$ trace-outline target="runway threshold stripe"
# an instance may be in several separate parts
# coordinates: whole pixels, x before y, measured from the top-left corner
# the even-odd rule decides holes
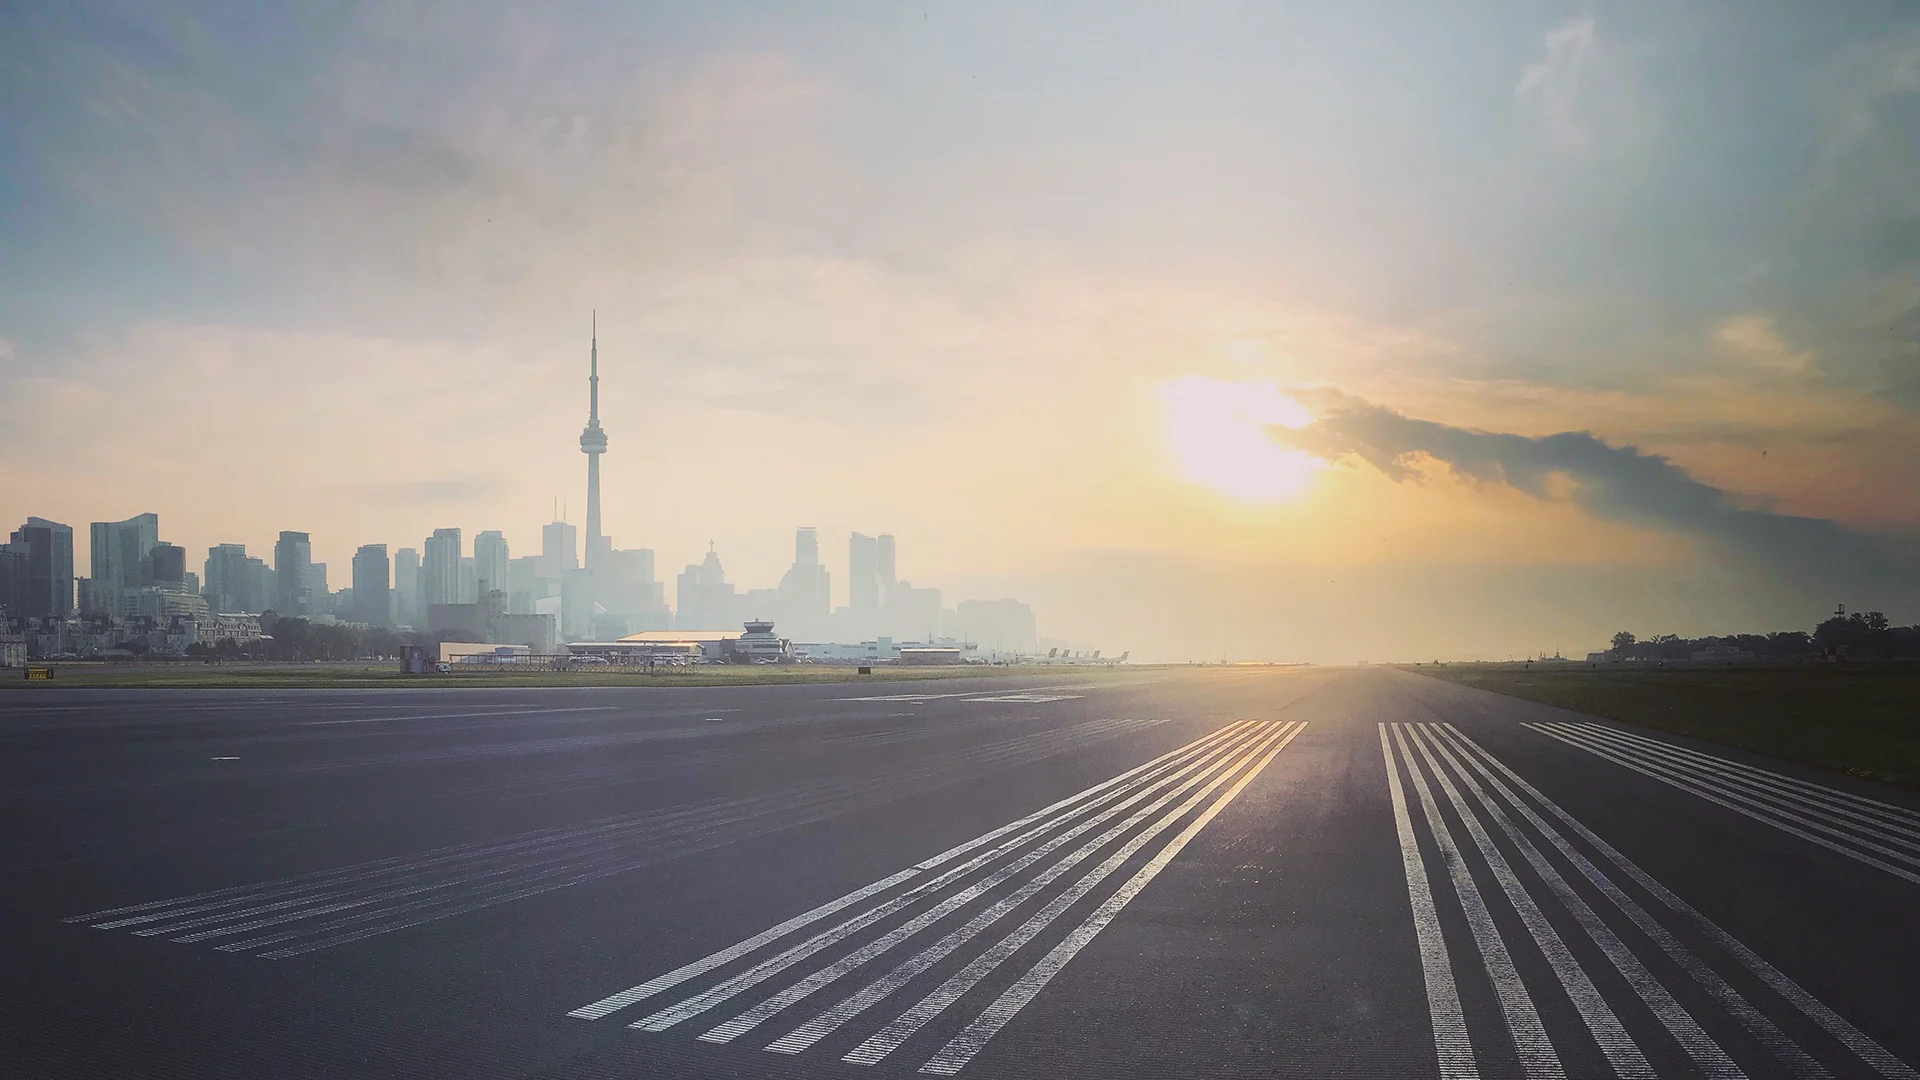
[[[545,871],[495,883],[477,891],[395,905],[343,917],[332,922],[300,928],[270,937],[218,946],[223,951],[245,951],[382,918],[388,921],[347,931],[317,940],[259,953],[263,958],[280,959],[334,946],[582,883],[721,845],[769,830],[730,836],[723,831],[727,825],[756,820],[771,822],[774,829],[789,827],[799,821],[821,820],[845,809],[856,808],[903,787],[904,782],[946,773],[949,762],[912,773],[888,777],[886,784],[852,792],[844,798],[822,802],[812,797],[786,799],[786,806],[760,810],[720,822],[702,822],[703,831],[669,839],[663,846],[633,857],[620,857],[620,848],[639,838],[635,834],[599,843],[587,862],[578,858]],[[974,764],[1005,757],[1023,761],[1026,751],[1004,751],[969,763]],[[1097,735],[1116,729],[1102,728]]]
[[[629,1026],[653,1032],[665,1030],[726,1000],[826,948],[918,902],[925,895],[963,879],[965,875],[1061,822],[1057,821],[1008,842],[964,866],[951,871],[812,938],[703,993],[658,1011]],[[854,955],[872,951],[875,955],[964,905],[1062,846],[1149,796],[1162,781],[1154,778],[1119,790],[1115,795],[1133,793],[1130,798],[1053,838],[1034,850],[972,884]],[[1227,749],[1210,747],[1196,761],[1169,779],[1182,783],[1188,771],[1207,767]],[[729,1027],[758,1022],[744,1018],[735,1025],[725,1025],[711,1033],[708,1041],[726,1041]],[[804,997],[823,976],[815,975],[790,992]],[[1240,742],[1242,733],[1236,733],[1230,745]],[[829,973],[824,980],[838,976]]]
[[[1426,743],[1424,725],[1415,725],[1407,730],[1412,743],[1440,785],[1508,899],[1616,1074],[1623,1078],[1654,1078],[1654,1070],[1487,832],[1480,819]],[[1631,961],[1623,945],[1607,954],[1657,1011],[1678,1012],[1681,1024],[1664,1014],[1661,1019],[1689,1040],[1705,1039],[1704,1034],[1636,962],[1623,965],[1621,957]],[[1705,1063],[1707,1075],[1731,1080],[1742,1075],[1709,1040]],[[1484,810],[1505,824],[1495,808],[1483,805]],[[1611,940],[1611,934],[1600,927],[1603,936]]]
[[[1156,800],[1145,805],[1084,844],[1053,861],[1029,881],[896,971],[900,984],[954,950],[1059,877],[1142,822],[1160,814],[1172,801],[1205,784],[1211,774],[1221,777],[1207,791],[1225,779],[1221,763],[1246,744],[1227,746],[1163,782],[1152,785],[1114,808],[1058,836],[848,956],[701,1036],[702,1041],[728,1042],[828,984],[866,964],[1089,831],[1163,791]],[[782,1040],[769,1049],[791,1046],[786,1052],[797,1052],[806,1046],[789,1044]],[[1155,835],[1173,820],[1167,816],[1157,828],[1149,826],[1146,835]],[[848,1017],[860,1011],[844,1001],[832,1012],[846,1007]]]
[[[937,988],[842,1059],[850,1063],[872,1065],[885,1058],[922,1027],[966,994],[1165,832],[1236,776],[1235,786],[1151,858],[1136,875],[1025,974],[967,1030],[921,1071],[955,1072],[1007,1022],[1173,858],[1183,846],[1305,728],[1304,723],[1278,725],[1255,742],[1236,749],[1248,749],[1170,813],[1166,813]],[[855,1015],[890,995],[951,951],[944,942],[847,999],[833,1009],[767,1047],[774,1052],[797,1053],[825,1037]],[[976,920],[983,929],[1015,907],[1009,902]],[[951,1068],[936,1067],[944,1058]]]
[[[1462,747],[1470,751],[1480,772],[1494,782],[1501,778],[1512,785],[1508,796],[1538,823],[1544,834],[1611,898],[1624,896],[1599,869],[1577,853],[1557,831],[1549,828],[1511,792],[1517,789],[1628,878],[1748,970],[1752,975],[1882,1076],[1894,1080],[1920,1080],[1920,1074],[1884,1048],[1745,945],[1646,872],[1485,749],[1472,742],[1450,725],[1443,725]],[[1628,914],[1639,908],[1629,900]]]
[[[284,879],[88,913],[66,919],[109,930],[147,925],[141,936],[156,936],[283,911],[289,914],[246,925],[191,936],[202,940],[379,904],[375,909],[259,941],[224,947],[227,951],[268,944],[438,904],[469,906],[473,883],[509,875],[516,880],[480,886],[482,890],[526,892],[520,886],[564,878],[616,847],[656,839],[671,829],[697,828],[708,832],[793,808],[795,799],[814,800],[840,790],[815,784],[819,791],[804,789],[728,804],[705,804],[662,815],[604,818],[578,825],[534,831],[503,841],[473,842],[413,856],[401,856]],[[890,776],[854,794],[877,797],[917,777],[932,778],[1003,761],[1050,755],[1071,741],[1098,738],[1159,722],[1151,720],[1109,719],[994,744],[934,762],[911,773]],[[468,890],[460,895],[392,905],[390,901],[463,886]],[[563,855],[577,859],[577,866],[555,865]],[[542,857],[529,862],[521,856],[534,850]],[[355,940],[366,935],[357,931],[339,940]],[[712,820],[715,811],[728,811],[732,815]],[[385,889],[376,896],[355,895]]]
[[[1440,852],[1506,1021],[1507,1029],[1525,1074],[1532,1080],[1565,1080],[1564,1066],[1545,1031],[1532,998],[1520,976],[1450,828],[1442,818],[1426,778],[1413,759],[1402,724],[1392,724],[1391,729],[1396,748],[1407,769],[1422,808],[1429,834]]]
[[[1463,819],[1468,822],[1485,853],[1499,854],[1426,742],[1430,737],[1486,814],[1495,821],[1634,992],[1693,1061],[1700,1074],[1720,1080],[1738,1080],[1746,1075],[1662,984],[1571,887],[1526,835],[1512,822],[1453,754],[1438,742],[1438,733],[1424,725],[1413,730],[1414,739]],[[1610,1024],[1604,1031],[1594,1028],[1594,1035],[1617,1075],[1643,1077],[1656,1075],[1647,1059],[1623,1028],[1571,954],[1563,952],[1558,960],[1550,950],[1547,956],[1578,1007],[1584,997],[1597,1004]],[[1504,886],[1513,873],[1502,858],[1495,869]],[[1577,973],[1577,981],[1568,983],[1569,973]]]
[[[648,981],[567,1013],[572,1017],[591,1020],[604,1017],[745,956],[778,939],[956,859],[1062,813],[1082,809],[1119,788],[1177,764],[1244,728],[1249,721],[1238,721],[1222,729],[971,840],[965,842],[879,881],[812,909],[741,942]]]
[[[1596,745],[1583,737],[1546,725],[1525,725],[1551,737],[1718,805],[1919,885],[1920,875],[1816,833],[1825,832],[1861,846],[1902,857],[1864,839],[1839,832],[1802,817],[1740,800],[1730,792],[1724,798],[1719,790],[1692,781],[1684,774],[1652,766],[1618,753],[1603,744]],[[1810,832],[1789,822],[1797,822],[1815,830]]]
[[[1864,813],[1840,804],[1797,791],[1778,781],[1789,779],[1755,769],[1756,777],[1722,767],[1733,763],[1705,755],[1692,754],[1653,740],[1626,737],[1622,732],[1595,724],[1565,725],[1622,753],[1669,768],[1685,776],[1691,769],[1723,790],[1792,813],[1804,813],[1843,830],[1861,832],[1912,851],[1920,852],[1913,839],[1920,838],[1920,829],[1910,829],[1881,815]]]
[[[1487,767],[1481,757],[1487,753],[1448,724],[1429,731],[1444,754],[1449,748],[1459,752],[1460,758],[1516,811],[1670,959],[1698,983],[1764,1047],[1785,1063],[1795,1077],[1822,1078],[1830,1074],[1679,940],[1569,842]],[[1530,841],[1522,841],[1518,829],[1501,814],[1507,834],[1526,851],[1528,860],[1584,923],[1599,920]],[[1475,785],[1476,794],[1485,804],[1493,801]],[[1461,769],[1460,761],[1448,754],[1448,760]]]
[[[982,1014],[918,1070],[929,1075],[953,1075],[962,1068],[1088,944],[1178,855],[1180,851],[1245,790],[1306,725],[1300,723],[1275,739],[1257,762],[1157,853],[1083,922],[995,1000]]]
[[[1839,807],[1848,806],[1889,824],[1904,833],[1920,836],[1920,811],[1772,771],[1605,725],[1587,723],[1576,726],[1605,733],[1616,738],[1734,772],[1771,784],[1804,792]]]
[[[1479,1076],[1446,943],[1443,937],[1430,881],[1414,830],[1387,725],[1379,725],[1379,734],[1416,936],[1422,966],[1441,1080],[1478,1080]]]

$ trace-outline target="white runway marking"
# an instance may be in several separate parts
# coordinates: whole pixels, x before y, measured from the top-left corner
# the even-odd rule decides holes
[[[965,917],[959,926],[765,1047],[781,1053],[800,1053],[916,983],[939,963],[1002,925],[1015,924],[965,968],[869,1040],[865,1063],[878,1061],[910,1038],[927,1020],[963,998],[1026,944],[1053,930],[1074,907],[1142,857],[1147,862],[1010,985],[964,1032],[928,1061],[923,1071],[948,1074],[960,1068],[1009,1020],[1305,727],[1301,724],[1241,721],[1059,802],[707,957],[569,1013],[583,1019],[601,1019],[648,998],[744,964],[737,972],[629,1024],[643,1031],[664,1031],[762,984],[777,983],[773,995],[699,1036],[705,1042],[733,1042],[945,920]],[[1056,893],[1055,883],[1097,857],[1099,862]],[[851,913],[834,925],[813,929],[830,916]],[[1021,917],[1051,892],[1051,900]]]
[[[1531,729],[1747,817],[1913,883],[1920,884],[1920,813],[1598,724],[1526,724]]]
[[[1445,1080],[1478,1080],[1479,1075],[1467,1031],[1449,952],[1444,939],[1424,861],[1421,855],[1386,725],[1382,724],[1378,730],[1387,769],[1390,800],[1393,808],[1425,983],[1441,1078]]]
[[[1768,1067],[1754,1075],[1808,1077],[1851,1076],[1861,1062],[1889,1080],[1920,1080],[1913,1070],[1687,904],[1450,724],[1382,724],[1382,742],[1388,758],[1390,796],[1396,792],[1402,767],[1418,789],[1429,773],[1474,841],[1474,863],[1499,882],[1526,933],[1513,943],[1542,958],[1553,975],[1537,992],[1569,1003],[1585,1020],[1613,1075],[1660,1075],[1671,1070],[1732,1080],[1745,1074],[1735,1058],[1745,1053]],[[1477,1077],[1480,1059],[1453,1025],[1460,1002],[1432,901],[1418,896],[1426,874],[1410,820],[1404,820],[1401,841],[1428,982],[1443,1077]],[[1734,1021],[1718,1029],[1743,1036],[1738,1055],[1709,1036],[1665,982],[1677,976],[1679,982],[1705,991],[1705,1005]],[[1585,961],[1567,951],[1548,921],[1570,918],[1616,975],[1603,991]],[[1440,816],[1437,801],[1422,801],[1428,829],[1447,861],[1462,860],[1453,879],[1473,878],[1465,850],[1442,843],[1440,833],[1454,828]],[[1712,948],[1700,954],[1628,892],[1626,884],[1653,898],[1688,936]],[[1763,998],[1744,995],[1719,972],[1736,965],[1765,988]],[[1531,877],[1510,864],[1482,822],[1490,822],[1520,856]],[[1609,905],[1603,914],[1560,872],[1565,864]],[[1467,1015],[1462,1022],[1472,1031],[1496,1030],[1497,1017]],[[1808,1032],[1817,1025],[1827,1038],[1804,1039],[1787,1032]],[[1662,957],[1662,975],[1641,961],[1647,955]],[[1408,817],[1405,796],[1397,797],[1395,818]],[[1546,911],[1549,896],[1562,916]],[[1429,933],[1442,939],[1432,946],[1423,940]],[[1485,1056],[1491,1045],[1482,1040],[1477,1053]],[[1654,1023],[1625,1021],[1647,1015]]]
[[[1100,719],[934,756],[916,768],[880,774],[853,783],[821,780],[756,796],[714,800],[365,863],[300,876],[92,912],[66,921],[185,942],[218,941],[217,949],[278,959],[353,942],[624,872],[669,859],[898,799],[934,786],[963,782],[1093,742],[1154,726],[1162,720]]]
[[[1399,757],[1406,765],[1425,818],[1428,836],[1436,843],[1466,917],[1473,939],[1502,1009],[1509,1037],[1529,1078],[1564,1078],[1565,1071],[1538,1015],[1536,1006],[1517,970],[1509,950],[1451,832],[1440,815],[1427,780],[1415,764],[1405,742],[1405,724],[1391,727]]]
[[[1072,694],[1051,694],[1024,693],[977,697],[969,697],[962,700],[970,702],[986,703],[991,702],[1009,702],[1042,703],[1078,699],[1084,695]]]

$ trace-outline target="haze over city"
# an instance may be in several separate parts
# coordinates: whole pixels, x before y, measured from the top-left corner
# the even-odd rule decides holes
[[[1232,4],[1122,12],[1001,5],[663,12],[576,5],[209,12],[192,5],[61,5],[0,15],[0,250],[0,522],[48,518],[76,527],[75,566],[87,566],[86,525],[155,511],[192,567],[221,542],[264,556],[291,529],[341,578],[360,544],[417,547],[434,529],[500,530],[516,555],[537,552],[556,500],[582,525],[589,318],[598,311],[605,532],[619,548],[651,548],[671,606],[676,572],[715,547],[740,587],[772,587],[793,563],[795,528],[816,526],[838,606],[849,533],[898,537],[902,576],[956,600],[1016,597],[1032,604],[1043,636],[1146,658],[1326,661],[1586,652],[1623,626],[1685,634],[1810,627],[1838,602],[1920,620],[1920,484],[1920,21],[1879,4],[1770,9],[1735,4],[1416,7],[1390,17],[1333,4],[1270,11]]]

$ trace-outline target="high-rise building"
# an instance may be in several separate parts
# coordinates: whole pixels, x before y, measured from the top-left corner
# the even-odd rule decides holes
[[[184,549],[170,543],[159,542],[148,551],[145,578],[150,584],[162,586],[179,586],[184,592],[186,576]]]
[[[676,608],[673,628],[679,630],[730,630],[734,611],[734,586],[726,581],[722,565],[710,543],[710,550],[702,563],[688,565],[678,577],[676,584]]]
[[[664,602],[664,585],[655,579],[655,556],[651,549],[611,549],[604,554],[602,570],[595,571],[593,584],[595,604],[608,614],[596,624],[596,634],[611,635],[669,628],[672,618]]]
[[[781,601],[779,619],[784,621],[784,628],[797,640],[817,640],[824,635],[830,610],[830,573],[819,561],[817,531],[810,526],[797,529],[795,562],[783,577],[779,587]]]
[[[158,515],[149,511],[118,522],[93,522],[89,528],[91,585],[89,592],[90,603],[102,606],[100,613],[118,612],[118,595],[147,585],[148,554],[158,542]]]
[[[424,605],[449,604],[460,603],[460,571],[462,556],[462,534],[459,528],[444,528],[435,530],[424,544],[421,591]]]
[[[308,567],[307,581],[311,599],[310,615],[332,615],[332,594],[328,579],[328,565],[323,562],[311,562]]]
[[[590,570],[599,568],[609,546],[602,532],[600,493],[600,457],[607,449],[607,438],[598,420],[597,312],[594,317],[591,337],[589,391],[590,405],[588,422],[580,437],[580,448],[588,457],[588,491],[585,566]]]
[[[891,534],[880,534],[876,541],[876,573],[879,583],[879,605],[885,607],[890,603],[890,594],[897,583],[897,571],[895,537]]]
[[[577,529],[569,523],[562,521],[555,521],[544,526],[542,532],[542,562],[540,577],[558,580],[568,571],[580,568],[578,550]]]
[[[265,561],[248,555],[243,544],[219,544],[211,547],[205,565],[205,594],[211,610],[217,613],[259,613],[272,605],[272,592]]]
[[[393,581],[395,618],[402,625],[417,627],[424,626],[424,610],[421,599],[422,578],[420,557],[417,551],[411,548],[401,548],[395,553],[393,563]]]
[[[27,595],[29,579],[30,547],[24,543],[16,544],[10,542],[0,545],[0,617],[24,615],[23,604]],[[0,624],[0,634],[5,632],[4,624]]]
[[[282,530],[274,549],[274,569],[276,580],[276,591],[272,607],[281,616],[308,617],[314,613],[314,584],[311,579],[311,549],[309,533]]]
[[[972,600],[959,602],[955,610],[959,635],[984,651],[1015,652],[1031,652],[1037,647],[1036,617],[1029,605],[1016,599],[1004,598],[996,600]]]
[[[508,613],[515,615],[527,615],[535,613],[537,602],[551,595],[549,584],[551,579],[543,578],[540,573],[543,556],[529,555],[510,559],[508,571]]]
[[[875,538],[853,531],[849,541],[849,607],[858,612],[876,611],[879,607],[879,581],[877,557],[878,553]]]
[[[29,517],[21,528],[12,534],[9,547],[19,546],[26,550],[26,565],[23,577],[24,587],[16,586],[16,591],[23,593],[18,614],[37,617],[48,616],[65,617],[73,613],[75,588],[73,571],[72,532],[71,526],[36,517]]]
[[[593,588],[593,571],[583,568],[567,571],[561,579],[561,606],[560,633],[563,641],[579,641],[590,636],[594,613]]]
[[[509,592],[511,586],[509,566],[510,556],[508,543],[500,531],[488,530],[477,534],[474,541],[474,554],[476,589],[479,596],[492,591]]]
[[[352,562],[352,602],[351,619],[374,626],[386,625],[390,620],[391,609],[388,550],[385,544],[367,544],[358,548]]]

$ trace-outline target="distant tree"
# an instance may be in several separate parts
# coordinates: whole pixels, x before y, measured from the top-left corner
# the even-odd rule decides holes
[[[1623,630],[1614,634],[1611,639],[1611,650],[1618,654],[1624,654],[1632,648],[1638,640],[1635,634],[1630,631]]]

